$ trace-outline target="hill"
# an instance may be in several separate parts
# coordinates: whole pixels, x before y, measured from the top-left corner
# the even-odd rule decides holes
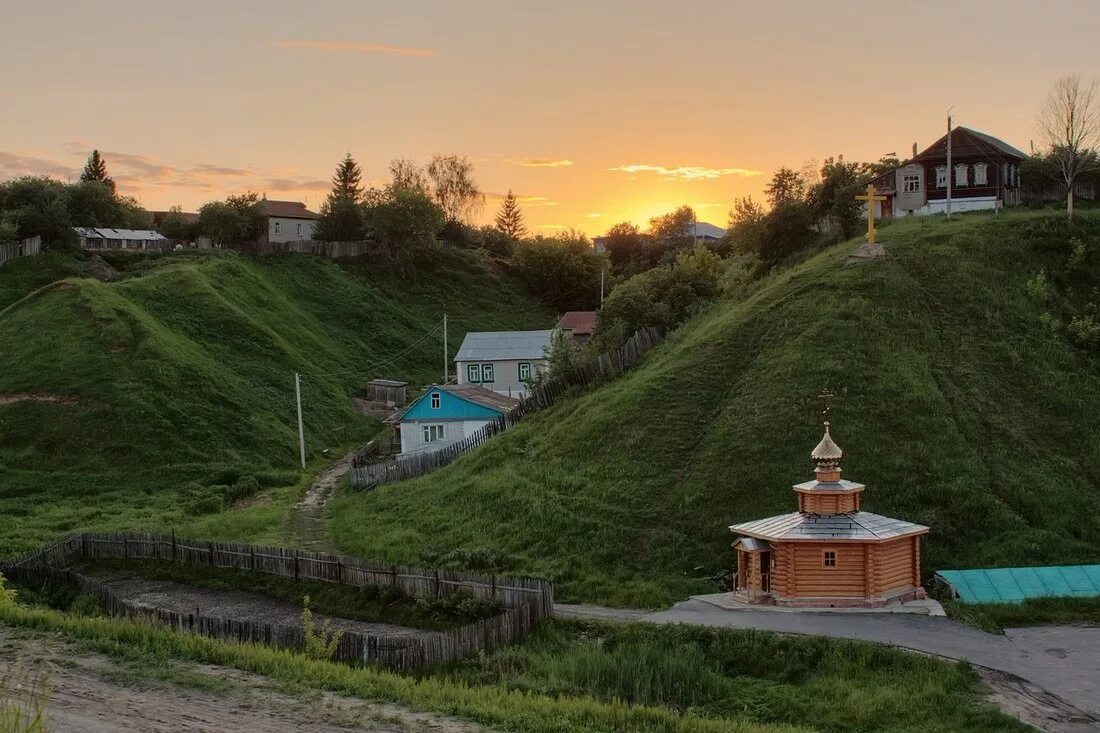
[[[846,477],[868,483],[864,508],[932,526],[923,571],[946,567],[1097,561],[1100,555],[1100,364],[1068,339],[1028,284],[1039,271],[1065,278],[1076,237],[1085,242],[1091,269],[1075,287],[1088,294],[1100,278],[1100,220],[1093,216],[1071,226],[1053,215],[1022,214],[900,221],[882,230],[889,258],[845,267],[857,241],[834,247],[762,281],[689,322],[626,377],[559,403],[436,474],[340,499],[331,528],[338,543],[349,551],[401,561],[447,551],[461,564],[496,562],[508,570],[542,573],[555,579],[560,599],[630,606],[654,606],[717,587],[713,578],[733,566],[728,524],[793,510],[792,484],[811,477],[809,453],[821,435],[818,394],[826,385],[839,395],[834,405],[834,435],[847,452]]]
[[[163,257],[107,256],[122,276],[113,283],[86,276],[99,264],[78,253],[55,253],[16,261],[0,272],[0,483],[0,514],[7,518],[0,530],[0,554],[32,546],[71,528],[185,524],[256,493],[257,488],[295,485],[299,481],[293,374],[301,371],[308,455],[319,465],[377,432],[381,423],[356,411],[351,396],[368,379],[380,375],[423,383],[438,379],[442,358],[441,320],[445,308],[450,316],[450,349],[455,352],[467,329],[547,327],[552,317],[510,278],[472,251],[439,250],[422,253],[403,278],[367,261],[336,262],[297,254],[253,260],[230,253],[180,253]],[[269,530],[284,518],[278,509],[260,506],[246,519],[264,527],[226,526],[220,532],[237,535]]]

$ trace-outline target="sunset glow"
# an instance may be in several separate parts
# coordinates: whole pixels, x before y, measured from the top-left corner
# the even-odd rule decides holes
[[[484,1],[469,3],[324,2],[310,8],[283,0],[158,4],[156,13],[134,0],[108,0],[102,3],[48,2],[24,5],[0,27],[5,114],[0,117],[0,179],[36,173],[74,180],[93,146],[101,150],[120,189],[154,210],[178,204],[191,211],[206,201],[249,189],[319,207],[335,166],[347,151],[358,159],[369,182],[381,185],[395,156],[426,162],[435,152],[467,155],[487,196],[480,220],[488,222],[506,191],[515,191],[531,228],[545,233],[574,227],[596,235],[618,221],[645,222],[682,204],[695,205],[699,219],[724,226],[734,197],[760,197],[773,169],[837,155],[864,161],[930,143],[942,134],[949,106],[958,123],[991,132],[1026,151],[1035,135],[1034,114],[1053,80],[1067,71],[1100,74],[1094,45],[1100,7],[1092,3],[928,2],[914,8],[840,0],[829,4],[700,2],[696,3],[564,2],[542,5]],[[898,39],[936,18],[946,18],[935,42],[921,42],[920,64],[902,73]]]

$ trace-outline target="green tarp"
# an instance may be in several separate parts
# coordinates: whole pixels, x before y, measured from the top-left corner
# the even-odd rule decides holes
[[[1020,602],[1029,598],[1052,597],[1087,597],[1100,596],[1100,565],[1062,566],[984,569],[942,570],[937,572],[937,576],[955,588],[961,601],[972,603],[1005,603]]]

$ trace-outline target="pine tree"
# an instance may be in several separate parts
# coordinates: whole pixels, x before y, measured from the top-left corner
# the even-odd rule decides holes
[[[522,212],[519,207],[515,196],[510,189],[495,217],[495,224],[497,228],[513,239],[518,241],[527,235],[527,229]]]
[[[101,182],[108,186],[113,195],[116,191],[116,185],[112,178],[108,175],[105,163],[97,148],[91,154],[81,175],[80,180],[83,182]]]
[[[349,152],[339,165],[332,180],[333,184],[332,197],[336,199],[344,199],[357,203],[361,200],[363,193],[361,182],[361,170]]]

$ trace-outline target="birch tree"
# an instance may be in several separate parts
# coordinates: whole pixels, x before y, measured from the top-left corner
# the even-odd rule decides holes
[[[1100,158],[1096,149],[1100,146],[1100,100],[1096,99],[1097,85],[1096,79],[1085,84],[1077,73],[1060,77],[1051,90],[1038,117],[1039,130],[1049,150],[1050,158],[1057,168],[1067,188],[1067,218],[1073,218],[1075,185],[1081,174],[1100,168]]]

